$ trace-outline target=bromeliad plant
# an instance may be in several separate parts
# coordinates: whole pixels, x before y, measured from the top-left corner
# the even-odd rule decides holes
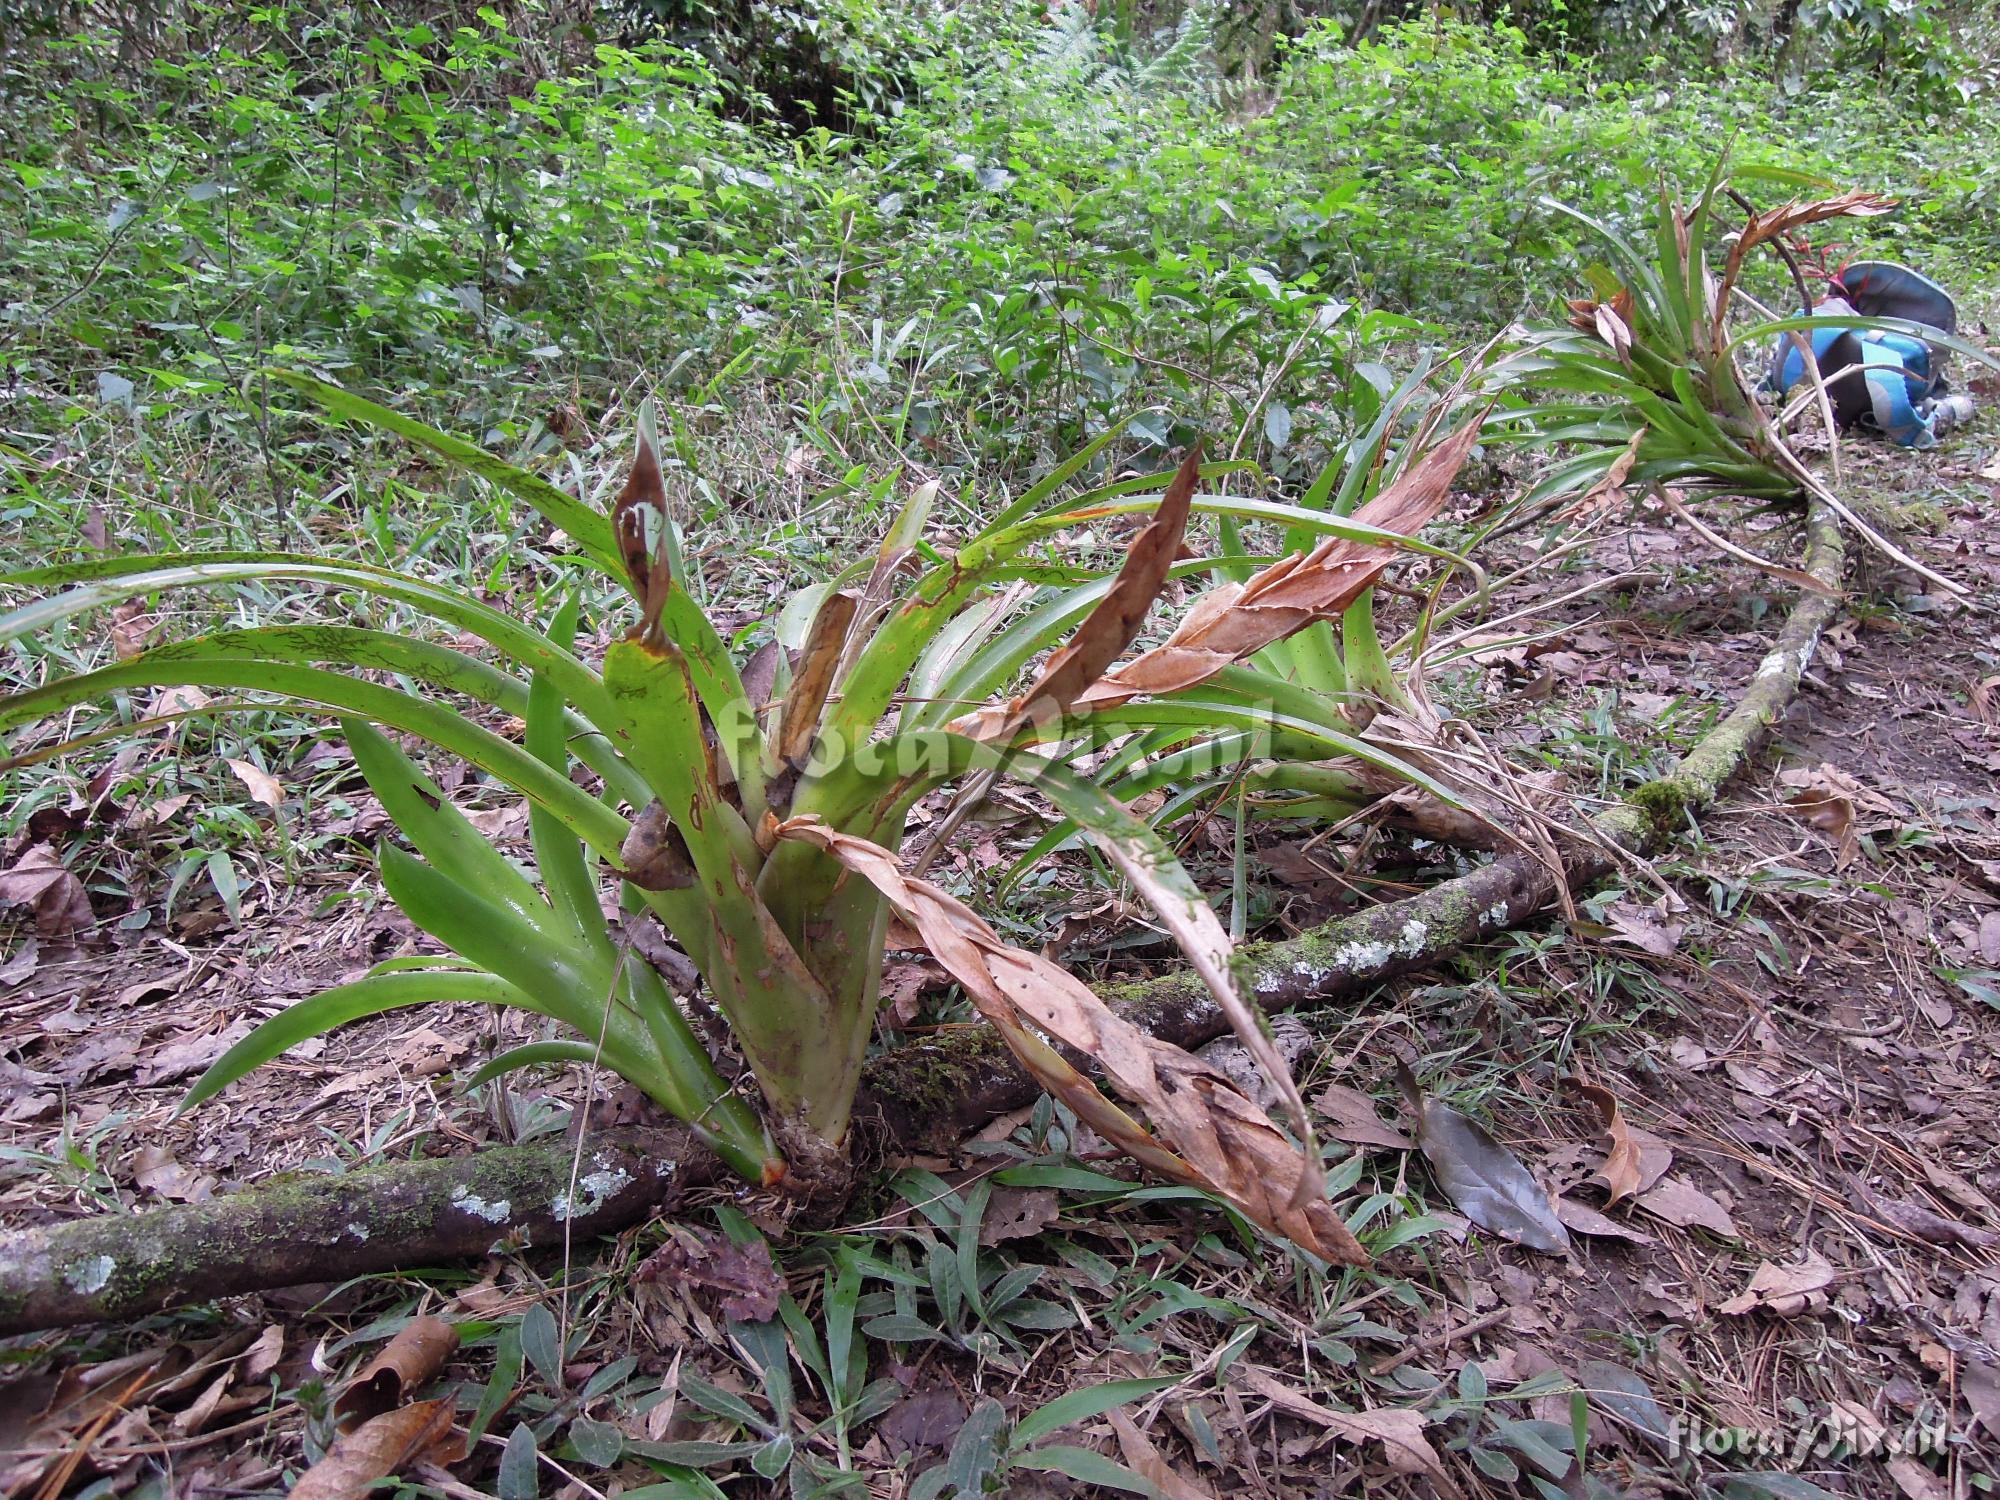
[[[363,775],[414,852],[385,842],[380,857],[384,889],[451,957],[391,963],[274,1016],[220,1059],[188,1094],[191,1106],[299,1041],[356,1018],[429,1001],[478,1001],[546,1015],[576,1035],[512,1051],[486,1070],[557,1059],[602,1060],[694,1128],[738,1172],[803,1196],[837,1191],[848,1178],[848,1123],[872,1027],[887,922],[896,913],[948,967],[1029,1068],[1105,1135],[1164,1173],[1221,1193],[1253,1220],[1333,1260],[1361,1254],[1324,1195],[1304,1104],[1235,989],[1226,934],[1200,892],[1150,829],[1107,793],[1035,747],[1120,736],[1138,686],[1108,674],[1169,577],[1191,512],[1274,521],[1321,540],[1253,632],[1208,650],[1217,667],[1341,609],[1391,561],[1402,536],[1358,517],[1195,494],[1203,472],[1192,453],[1157,500],[1161,476],[1116,483],[1064,503],[1054,497],[1115,435],[1107,432],[946,556],[921,542],[933,488],[919,489],[879,549],[782,612],[783,650],[740,666],[691,592],[646,424],[630,476],[608,518],[534,475],[328,384],[283,376],[335,414],[385,427],[506,489],[562,529],[588,565],[631,590],[637,619],[594,666],[578,649],[575,603],[540,632],[470,595],[388,568],[269,553],[126,558],[15,573],[0,584],[65,589],[0,618],[0,640],[21,641],[79,615],[171,589],[274,582],[375,597],[414,609],[479,650],[346,623],[261,626],[179,641],[0,700],[0,731],[135,688],[184,685],[255,695],[254,706],[337,717]],[[1097,842],[1162,916],[1283,1094],[1302,1152],[1218,1073],[1127,1026],[1054,964],[1008,947],[970,910],[898,867],[906,816],[919,797],[971,772],[1028,779]],[[754,1078],[760,1107],[727,1086],[663,980],[631,953],[599,903],[607,866],[625,911],[651,911],[692,960]],[[483,837],[388,731],[465,761],[528,799],[532,876]],[[1114,576],[1049,560],[1038,543],[1104,517],[1156,510]],[[1151,1116],[1157,1136],[1105,1098],[1045,1038],[1082,1048]],[[937,725],[935,708],[986,701],[1067,634],[1024,691],[973,722]],[[999,601],[1020,588],[1049,590],[1049,606],[998,639]],[[522,721],[520,743],[486,725],[497,713]],[[1219,701],[1211,713],[1248,724],[1253,711]],[[1300,740],[1331,754],[1341,743],[1301,727]],[[40,746],[4,765],[57,755],[73,744]],[[1222,613],[1247,618],[1248,587]]]
[[[1168,642],[1112,672],[1077,704],[1101,717],[1114,705],[1130,733],[1094,772],[1097,782],[1127,805],[1154,791],[1166,794],[1149,821],[1163,829],[1192,807],[1237,789],[1256,816],[1336,820],[1359,812],[1395,790],[1417,789],[1451,808],[1461,807],[1461,791],[1407,749],[1392,749],[1366,733],[1380,714],[1414,715],[1422,691],[1402,650],[1386,647],[1376,627],[1374,582],[1381,569],[1349,547],[1324,550],[1310,530],[1282,521],[1282,507],[1258,507],[1283,526],[1283,556],[1261,569],[1247,549],[1236,517],[1223,518],[1217,569],[1224,581],[1200,598]],[[1481,432],[1481,413],[1466,410],[1466,377],[1412,415],[1434,371],[1427,362],[1416,367],[1387,398],[1376,417],[1300,498],[1298,509],[1323,517],[1346,518],[1410,538],[1404,545],[1469,571],[1482,591],[1485,577],[1475,562],[1417,537],[1442,506]],[[1078,832],[1075,822],[1060,819],[1015,865],[1015,876]],[[1398,647],[1416,647],[1420,631]]]
[[[1678,204],[1663,180],[1657,197],[1652,244],[1643,247],[1602,222],[1552,199],[1543,205],[1582,224],[1602,243],[1610,263],[1586,268],[1593,296],[1570,302],[1568,326],[1532,329],[1492,371],[1491,386],[1542,398],[1494,430],[1533,450],[1561,449],[1564,453],[1519,503],[1528,513],[1578,492],[1671,486],[1780,502],[1810,495],[1828,505],[1872,545],[1948,590],[1964,591],[1905,555],[1834,494],[1794,453],[1738,367],[1739,352],[1823,328],[1875,329],[1910,334],[1992,365],[1992,356],[1941,331],[1890,318],[1808,313],[1735,325],[1729,320],[1744,268],[1759,248],[1777,247],[1801,228],[1837,218],[1878,216],[1896,207],[1892,199],[1856,190],[1748,214],[1728,243],[1719,277],[1709,265],[1710,246],[1720,233],[1729,185],[1726,155],[1690,211]]]

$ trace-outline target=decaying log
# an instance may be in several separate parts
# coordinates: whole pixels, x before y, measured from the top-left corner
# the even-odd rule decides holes
[[[684,1130],[607,1132],[586,1149],[570,1213],[573,1148],[562,1142],[485,1150],[472,1157],[391,1165],[272,1184],[205,1203],[0,1234],[0,1336],[90,1321],[124,1320],[195,1301],[478,1256],[504,1246],[546,1245],[620,1230],[672,1206],[686,1189],[726,1179],[726,1169]],[[1331,922],[1292,940],[1244,945],[1238,972],[1267,1011],[1351,997],[1523,923],[1554,900],[1557,882],[1546,865],[1510,853],[1418,895]],[[1837,604],[1836,594],[1803,593],[1737,704],[1672,771],[1593,821],[1600,840],[1636,854],[1658,847],[1687,826],[1755,752],[1789,704]],[[1039,1092],[985,1028],[966,1028],[899,1049],[869,1064],[857,1117],[878,1130],[876,1145],[905,1149],[947,1148],[995,1115],[1031,1102]],[[1200,980],[1189,973],[1123,986],[1106,994],[1129,1018],[1164,1039],[1192,1048],[1227,1032],[1228,1023]],[[1805,569],[1831,589],[1840,582],[1844,548],[1831,513],[1816,506],[1809,515]],[[1580,843],[1567,859],[1566,880],[1574,890],[1612,872],[1615,859],[1604,847]]]
[[[686,1191],[728,1174],[722,1164],[682,1128],[612,1131],[593,1137],[579,1161],[572,1145],[561,1140],[481,1151],[473,1156],[382,1165],[335,1176],[302,1174],[200,1204],[169,1207],[131,1216],[100,1216],[0,1235],[0,1336],[83,1322],[126,1320],[167,1308],[229,1295],[479,1257],[500,1247],[551,1246],[617,1231],[670,1206]]]

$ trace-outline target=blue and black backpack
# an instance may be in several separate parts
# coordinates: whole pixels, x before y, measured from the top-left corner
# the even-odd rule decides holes
[[[1960,398],[1946,398],[1940,350],[1919,337],[1887,331],[1825,328],[1810,331],[1810,344],[1839,427],[1870,426],[1904,447],[1928,448],[1959,413]],[[1830,295],[1811,309],[1815,315],[1853,314],[1903,319],[1951,335],[1957,328],[1955,304],[1943,288],[1919,273],[1893,262],[1852,262],[1831,282]],[[1805,361],[1790,337],[1780,336],[1766,384],[1782,396],[1806,378]]]

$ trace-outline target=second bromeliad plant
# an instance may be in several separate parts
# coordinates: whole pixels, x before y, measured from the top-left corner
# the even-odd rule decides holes
[[[0,584],[67,588],[0,619],[0,640],[21,640],[81,614],[170,589],[276,581],[395,601],[478,643],[474,651],[344,622],[231,630],[174,643],[0,700],[0,730],[137,687],[187,685],[259,695],[251,706],[338,717],[362,773],[414,852],[385,842],[379,860],[385,889],[451,956],[393,963],[281,1012],[226,1054],[189,1092],[191,1105],[304,1039],[356,1018],[429,1001],[478,1001],[550,1016],[576,1035],[515,1050],[490,1067],[596,1058],[650,1094],[748,1178],[803,1196],[837,1193],[849,1179],[848,1133],[892,918],[937,956],[1028,1069],[1105,1137],[1167,1176],[1218,1192],[1255,1222],[1334,1262],[1366,1258],[1326,1196],[1304,1104],[1236,987],[1228,938],[1200,891],[1147,823],[1068,763],[1074,753],[1129,739],[1160,749],[1202,740],[1211,759],[1359,757],[1429,784],[1357,735],[1380,651],[1365,600],[1384,568],[1441,507],[1479,429],[1475,420],[1368,473],[1378,492],[1351,513],[1196,494],[1203,471],[1191,453],[1156,502],[1159,478],[1112,484],[1065,503],[1055,498],[1111,435],[1059,468],[947,556],[921,545],[932,488],[918,491],[878,551],[788,610],[793,647],[740,666],[689,589],[652,442],[642,435],[630,477],[608,518],[532,474],[328,384],[285,376],[332,412],[385,427],[506,488],[566,533],[591,566],[627,584],[636,611],[596,666],[579,653],[574,603],[543,633],[468,594],[385,568],[269,553],[130,558],[15,573]],[[1216,1070],[1128,1025],[1054,963],[1007,945],[963,903],[905,871],[897,855],[916,800],[972,772],[1026,779],[1088,834],[1153,906],[1279,1088],[1296,1143]],[[1118,666],[1168,579],[1214,566],[1176,561],[1190,514],[1277,523],[1301,550],[1204,595],[1167,644]],[[624,911],[654,913],[697,967],[756,1084],[757,1102],[730,1089],[660,975],[632,955],[599,899],[608,869]],[[481,835],[388,732],[463,759],[529,801],[532,876]],[[1284,642],[1344,619],[1356,690],[1268,695]],[[1154,510],[1113,577],[1050,561],[1037,545],[1069,528]],[[1151,1127],[1103,1096],[1050,1042],[1090,1054]],[[1056,646],[1016,697],[1000,698],[1028,661]],[[483,724],[498,714],[522,721],[520,742]],[[1005,618],[1025,587],[1042,601],[1019,621]]]

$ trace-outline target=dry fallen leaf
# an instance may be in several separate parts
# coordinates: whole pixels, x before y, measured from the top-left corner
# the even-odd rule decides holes
[[[302,1475],[291,1492],[292,1500],[360,1500],[378,1481],[420,1460],[444,1466],[458,1461],[463,1455],[463,1442],[452,1433],[457,1403],[450,1397],[408,1405],[373,1417],[339,1438],[325,1456]]]
[[[1838,1279],[1836,1269],[1816,1251],[1808,1249],[1805,1260],[1800,1264],[1783,1266],[1765,1261],[1753,1276],[1746,1291],[1717,1305],[1716,1312],[1729,1315],[1742,1315],[1758,1309],[1766,1309],[1780,1316],[1790,1316],[1825,1304],[1824,1291]]]
[[[226,763],[246,788],[252,800],[268,807],[274,814],[281,812],[284,799],[283,789],[275,777],[253,763],[244,759],[229,758]]]
[[[184,1202],[204,1202],[211,1196],[216,1185],[215,1177],[180,1164],[170,1149],[153,1144],[140,1147],[132,1160],[133,1180],[137,1186],[170,1200]]]
[[[1061,1211],[1056,1191],[1049,1188],[1013,1188],[1002,1186],[994,1190],[980,1224],[979,1243],[989,1247],[1013,1239],[1033,1237],[1056,1222]]]
[[[0,906],[19,905],[31,907],[38,936],[45,941],[67,941],[94,927],[95,919],[85,887],[63,864],[60,854],[49,844],[37,844],[27,849],[10,869],[0,873]]]
[[[1622,899],[1611,903],[1605,908],[1604,919],[1614,937],[1655,958],[1668,958],[1674,954],[1685,931],[1685,923],[1668,920],[1658,907]]]
[[[793,670],[793,675],[778,715],[776,745],[778,757],[789,765],[802,765],[812,746],[828,695],[832,689],[860,603],[857,595],[845,590],[829,592],[815,614]]]
[[[1328,1084],[1314,1100],[1315,1109],[1329,1123],[1323,1133],[1331,1138],[1348,1144],[1403,1150],[1415,1149],[1415,1143],[1398,1128],[1381,1120],[1370,1096],[1340,1084]]]
[[[146,712],[148,717],[159,717],[196,712],[209,706],[213,701],[209,694],[197,687],[185,685],[165,687],[156,694]]]
[[[257,1380],[267,1375],[276,1368],[282,1356],[285,1338],[282,1326],[273,1323],[265,1329],[246,1351],[243,1357],[243,1375],[246,1380]]]
[[[1314,1165],[1224,1076],[1183,1050],[1155,1038],[1115,1014],[1080,980],[1049,960],[1007,944],[973,911],[937,887],[903,874],[895,854],[864,839],[836,832],[814,818],[798,817],[779,825],[779,836],[811,842],[876,887],[924,946],[956,977],[1023,1066],[1103,1138],[1165,1176],[1217,1193],[1253,1222],[1336,1264],[1365,1264],[1369,1259],[1324,1194],[1299,1200],[1294,1191]],[[1031,1027],[1095,1059],[1118,1091],[1145,1108],[1160,1136],[1156,1136],[1119,1108]]]
[[[1678,1177],[1665,1177],[1634,1199],[1638,1207],[1679,1228],[1699,1227],[1723,1237],[1735,1238],[1738,1232],[1731,1216],[1715,1199]]]
[[[1899,1454],[1886,1460],[1885,1468],[1907,1500],[1950,1500],[1950,1495],[1942,1480],[1918,1460],[1905,1454]]]
[[[1897,805],[1836,766],[1824,762],[1815,768],[1792,767],[1778,772],[1778,783],[1791,791],[1786,804],[1800,814],[1812,826],[1834,837],[1837,864],[1844,869],[1859,855],[1859,834],[1900,823],[1902,814]]]
[[[403,1404],[414,1392],[436,1376],[460,1342],[456,1328],[444,1320],[428,1314],[416,1316],[385,1345],[335,1400],[334,1411],[343,1431],[351,1431],[363,1423]]]
[[[1422,1432],[1428,1420],[1422,1412],[1410,1408],[1388,1407],[1359,1412],[1343,1412],[1320,1404],[1287,1387],[1269,1373],[1244,1361],[1231,1367],[1230,1379],[1237,1379],[1285,1413],[1314,1423],[1351,1442],[1376,1441],[1382,1444],[1391,1467],[1399,1474],[1423,1474],[1445,1496],[1456,1497],[1463,1494]]]
[[[1114,1406],[1107,1414],[1127,1467],[1152,1484],[1162,1500],[1216,1500],[1213,1491],[1175,1469],[1124,1411]]]
[[[1608,1142],[1607,1158],[1594,1177],[1609,1191],[1608,1206],[1636,1193],[1644,1184],[1644,1170],[1639,1147],[1621,1114],[1616,1098],[1608,1088],[1598,1084],[1578,1080],[1575,1087],[1596,1109]]]
[[[1565,1197],[1555,1199],[1555,1209],[1558,1219],[1568,1230],[1590,1237],[1619,1239],[1638,1244],[1653,1244],[1652,1237],[1585,1204]]]
[[[1408,1066],[1398,1061],[1397,1077],[1415,1124],[1418,1143],[1441,1188],[1457,1208],[1479,1226],[1528,1247],[1557,1255],[1568,1251],[1568,1236],[1548,1194],[1517,1156],[1495,1141],[1479,1124],[1463,1114],[1423,1094]]]
[[[664,1281],[673,1284],[698,1287],[720,1294],[718,1306],[724,1317],[742,1322],[765,1322],[777,1315],[784,1285],[767,1244],[761,1238],[739,1247],[718,1234],[677,1224],[664,1244],[634,1270],[634,1282]]]

